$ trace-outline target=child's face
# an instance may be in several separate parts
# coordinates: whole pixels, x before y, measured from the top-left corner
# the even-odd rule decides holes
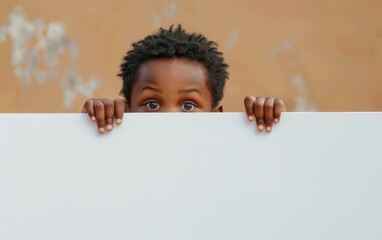
[[[213,98],[208,83],[208,73],[204,65],[198,62],[182,58],[172,58],[170,59],[158,59],[149,61],[143,64],[139,69],[137,73],[135,82],[131,92],[130,111],[133,112],[207,112],[220,111],[223,109],[219,103],[217,107],[212,108],[212,104]]]

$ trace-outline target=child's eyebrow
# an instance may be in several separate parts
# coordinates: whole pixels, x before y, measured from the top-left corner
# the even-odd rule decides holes
[[[178,94],[182,94],[186,93],[195,92],[200,95],[202,94],[200,93],[199,89],[195,89],[197,88],[193,89],[186,89],[178,90]]]
[[[163,92],[159,89],[155,87],[151,86],[146,86],[144,87],[139,91],[142,92],[146,90],[150,90],[155,91],[161,93]]]

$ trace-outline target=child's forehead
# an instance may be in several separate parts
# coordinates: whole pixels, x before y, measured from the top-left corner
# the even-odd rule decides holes
[[[198,84],[208,85],[208,74],[207,70],[203,64],[197,61],[184,58],[165,58],[161,59],[156,59],[150,60],[141,65],[137,72],[135,84],[154,83],[154,84],[159,82],[168,83],[174,83],[193,84],[200,85]]]

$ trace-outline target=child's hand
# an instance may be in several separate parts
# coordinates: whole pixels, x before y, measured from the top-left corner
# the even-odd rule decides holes
[[[114,119],[118,125],[122,123],[123,113],[125,112],[126,104],[125,100],[119,99],[112,100],[108,99],[88,99],[85,103],[82,110],[83,113],[88,113],[90,120],[97,123],[97,128],[100,134],[113,130]]]
[[[261,97],[247,96],[244,100],[245,107],[247,116],[250,121],[256,120],[258,132],[262,132],[265,128],[266,132],[271,132],[273,123],[277,123],[280,121],[281,113],[286,111],[285,104],[281,99],[269,97]]]

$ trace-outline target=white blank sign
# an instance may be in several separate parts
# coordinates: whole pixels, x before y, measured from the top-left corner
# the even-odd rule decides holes
[[[243,113],[224,113],[220,114],[125,114],[123,124],[117,127],[109,134],[100,136],[85,114],[0,114],[0,240],[7,240],[107,240],[144,240],[152,239],[161,240],[198,239],[278,240],[382,239],[382,113],[288,113],[283,115],[280,123],[275,126],[271,134],[257,133],[254,124],[248,122]]]

